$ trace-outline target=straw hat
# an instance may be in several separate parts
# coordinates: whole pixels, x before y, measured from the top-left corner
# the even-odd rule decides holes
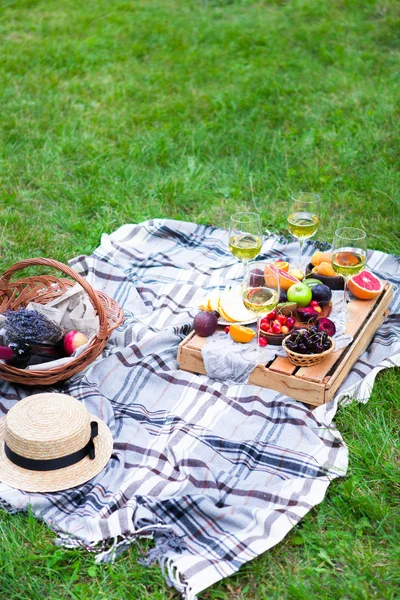
[[[90,414],[79,401],[70,396],[57,393],[42,393],[27,397],[12,407],[6,416],[0,419],[0,481],[12,487],[29,492],[53,492],[75,487],[88,481],[103,470],[110,458],[113,447],[113,436],[106,424],[96,416]]]

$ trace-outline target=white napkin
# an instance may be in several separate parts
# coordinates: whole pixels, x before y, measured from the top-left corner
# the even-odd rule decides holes
[[[223,332],[218,332],[208,338],[201,351],[206,371],[208,376],[216,380],[228,383],[247,383],[251,373],[255,369],[258,364],[265,364],[271,361],[277,356],[284,356],[285,352],[281,346],[271,346],[257,348],[256,342],[256,338],[251,342],[247,344],[243,344],[234,342],[230,335]]]
[[[349,345],[353,341],[353,336],[345,334],[346,324],[346,311],[347,309],[345,304],[343,291],[332,291],[332,310],[328,318],[333,321],[336,327],[336,332],[333,337],[335,344],[335,351],[342,349]]]

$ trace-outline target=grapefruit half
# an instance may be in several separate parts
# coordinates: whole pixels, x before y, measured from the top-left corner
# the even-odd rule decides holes
[[[364,269],[361,273],[351,278],[348,283],[348,289],[354,296],[360,299],[367,300],[373,299],[380,295],[383,290],[383,282],[372,273],[369,271]]]
[[[291,275],[287,272],[274,266],[274,270],[278,271],[280,288],[285,291],[286,291],[293,285],[300,282],[299,280]],[[267,264],[264,270],[264,275],[266,284],[272,288],[276,288],[276,280],[272,270]]]

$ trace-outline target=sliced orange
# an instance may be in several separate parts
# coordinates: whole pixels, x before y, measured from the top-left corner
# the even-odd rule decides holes
[[[368,300],[379,296],[383,289],[383,282],[371,272],[364,269],[361,273],[351,278],[348,283],[348,288],[351,293],[359,299]]]
[[[283,271],[288,272],[290,267],[289,262],[285,261],[276,261],[274,264],[276,267]]]
[[[300,283],[299,280],[288,273],[278,268],[277,269],[279,276],[279,282],[281,290],[287,291],[293,284]],[[268,286],[272,288],[276,288],[276,279],[269,265],[265,265],[264,274],[265,281]]]
[[[235,324],[230,325],[230,334],[232,338],[235,342],[242,343],[247,343],[251,341],[255,337],[256,333],[251,329],[247,327]]]

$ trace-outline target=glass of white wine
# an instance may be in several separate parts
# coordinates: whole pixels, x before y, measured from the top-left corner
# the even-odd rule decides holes
[[[279,273],[277,268],[273,263],[267,262],[253,261],[246,264],[245,273],[242,285],[242,295],[244,306],[256,315],[257,319],[257,345],[259,348],[260,334],[260,319],[275,308],[279,301],[280,292]]]
[[[318,228],[320,219],[320,198],[317,194],[306,192],[301,192],[292,196],[289,212],[288,220],[288,228],[290,233],[299,240],[299,262],[298,267],[302,269],[302,249],[304,241],[314,236]]]
[[[335,272],[344,278],[344,301],[346,308],[346,319],[348,323],[357,319],[357,315],[352,315],[347,303],[347,283],[351,277],[358,274],[365,268],[367,253],[367,243],[366,232],[358,228],[348,227],[344,227],[336,230],[333,241],[332,248],[332,266]]]
[[[239,212],[232,215],[230,219],[229,238],[229,251],[246,266],[247,261],[254,259],[261,251],[263,241],[260,218],[258,214],[253,212]]]

